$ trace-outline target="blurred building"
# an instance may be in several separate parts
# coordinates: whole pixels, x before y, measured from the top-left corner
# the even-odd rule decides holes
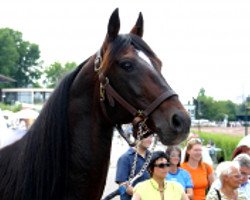
[[[191,104],[190,105],[190,101],[189,103],[184,105],[185,108],[188,112],[192,121],[196,119],[195,116],[195,105]]]
[[[53,90],[54,89],[42,88],[3,88],[2,90],[1,88],[2,95],[1,93],[2,101],[2,102],[10,104],[14,104],[16,102],[28,104],[44,104],[44,102],[48,99],[51,94]]]
[[[9,77],[5,76],[1,74],[0,75],[0,83],[4,83],[17,82],[15,80]],[[2,91],[0,87],[0,103],[2,100]]]

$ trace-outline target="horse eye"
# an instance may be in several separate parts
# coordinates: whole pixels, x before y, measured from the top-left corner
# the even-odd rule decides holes
[[[120,65],[121,68],[129,72],[133,70],[133,64],[131,62],[125,61],[123,62],[121,62]]]

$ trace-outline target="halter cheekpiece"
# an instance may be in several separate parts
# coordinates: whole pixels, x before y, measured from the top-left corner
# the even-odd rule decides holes
[[[104,97],[106,96],[108,100],[110,106],[114,107],[114,100],[115,100],[128,111],[132,114],[134,118],[133,117],[132,123],[134,127],[139,125],[138,124],[144,125],[143,126],[143,128],[147,133],[148,129],[145,123],[149,115],[164,101],[169,98],[173,96],[177,96],[177,94],[171,89],[163,93],[157,98],[149,105],[144,110],[138,109],[137,109],[123,98],[119,94],[114,88],[110,85],[108,77],[104,77],[102,73],[99,73],[102,66],[102,62],[101,51],[100,49],[96,54],[95,60],[94,63],[94,68],[96,72],[97,72],[99,76],[100,86],[100,101],[103,112],[106,117],[112,122],[108,116],[108,115],[105,108],[104,102],[106,98]]]

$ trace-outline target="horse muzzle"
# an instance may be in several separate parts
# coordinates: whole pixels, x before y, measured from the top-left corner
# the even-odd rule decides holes
[[[157,113],[156,113],[152,116],[153,120],[149,120],[148,126],[159,136],[161,142],[165,145],[176,145],[180,143],[187,138],[187,137],[189,133],[191,124],[191,120],[189,116],[186,112],[181,110],[182,111],[177,111],[173,113],[168,117],[165,117],[165,118],[165,120],[161,120],[164,118],[161,114]]]

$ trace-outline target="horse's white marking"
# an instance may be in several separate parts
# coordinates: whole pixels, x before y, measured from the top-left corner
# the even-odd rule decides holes
[[[152,63],[149,58],[144,52],[137,50],[137,53],[139,57],[143,59],[147,64],[148,62],[148,66],[152,69],[154,69],[154,67]]]

